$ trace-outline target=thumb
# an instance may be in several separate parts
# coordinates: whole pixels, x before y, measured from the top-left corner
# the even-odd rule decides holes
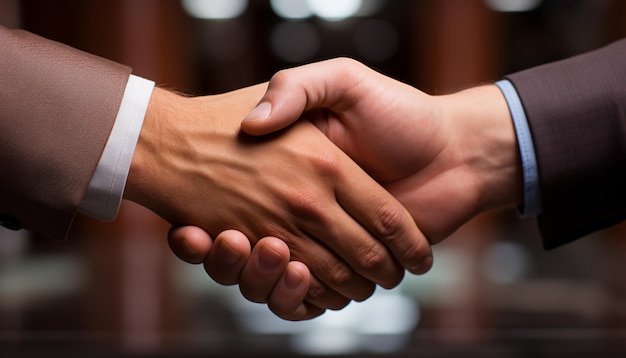
[[[290,84],[283,81],[275,81],[275,76],[269,83],[268,88],[264,96],[259,103],[243,120],[241,124],[241,129],[246,133],[252,135],[263,135],[277,131],[284,128],[297,121],[306,109],[307,101],[307,95],[302,91],[303,85],[294,83]],[[299,93],[294,93],[294,87],[299,88]]]
[[[244,132],[251,135],[264,135],[284,128],[298,120],[305,111],[316,108],[327,108],[332,110],[336,107],[344,106],[348,99],[343,96],[348,89],[353,87],[358,78],[359,74],[365,67],[356,61],[343,58],[338,58],[301,66],[277,72],[269,82],[267,91],[256,107],[242,120],[241,127]]]
[[[257,136],[266,134],[277,131],[296,121],[299,117],[299,114],[294,118],[284,117],[282,118],[276,115],[272,115],[272,103],[270,102],[264,97],[259,103],[243,120],[241,124],[242,130],[248,134]]]

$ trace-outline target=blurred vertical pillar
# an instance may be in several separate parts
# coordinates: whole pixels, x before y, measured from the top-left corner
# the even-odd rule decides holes
[[[120,214],[120,222],[124,224],[122,231],[121,266],[123,270],[121,280],[121,327],[123,331],[123,346],[133,351],[152,351],[160,348],[162,339],[161,335],[166,325],[165,321],[168,317],[169,308],[162,304],[166,293],[163,289],[168,283],[162,277],[168,277],[162,247],[158,242],[163,239],[162,235],[164,231],[157,229],[163,225],[152,214],[137,206],[124,203],[124,207]],[[163,56],[168,56],[159,50],[160,35],[159,28],[159,2],[151,0],[134,0],[121,2],[121,26],[122,30],[121,61],[134,67],[135,71],[144,73],[146,77],[156,79],[159,74],[159,66]]]
[[[19,0],[2,0],[0,3],[0,25],[10,28],[18,28],[20,24]]]
[[[2,292],[0,295],[0,332],[4,335],[12,338],[9,340],[3,340],[2,347],[10,342],[19,342],[22,337],[22,307],[21,302],[11,297],[12,292]],[[22,255],[25,250],[25,244],[28,237],[29,233],[22,231],[16,232],[3,229],[0,229],[0,276],[4,276],[1,271],[15,260]],[[20,24],[19,0],[2,0],[0,3],[0,25],[9,28],[18,28]]]
[[[417,7],[416,43],[414,47],[413,58],[414,79],[425,90],[432,93],[448,93],[489,81],[493,80],[500,70],[502,57],[498,50],[498,39],[499,28],[496,14],[485,6],[484,0],[442,0],[436,1],[420,0]]]
[[[415,45],[413,51],[414,83],[418,83],[421,89],[429,93],[436,94],[449,93],[497,79],[500,68],[500,58],[498,47],[498,24],[496,14],[487,8],[482,0],[439,0],[435,1],[423,0],[417,6]],[[485,296],[486,283],[482,272],[481,259],[484,249],[491,241],[493,236],[490,229],[495,219],[493,215],[481,215],[464,226],[443,244],[458,251],[469,259],[470,268],[463,273],[466,283],[456,292],[462,296],[448,306],[442,307],[435,315],[435,323],[438,328],[438,334],[442,339],[470,343],[479,339],[490,324],[489,313]]]
[[[626,221],[606,230],[602,231],[598,234],[603,249],[603,253],[606,257],[606,265],[602,265],[603,271],[603,280],[606,284],[610,295],[611,303],[606,310],[606,327],[610,329],[623,330],[626,326],[626,282],[620,274],[626,270],[626,241],[624,238],[626,235]],[[607,43],[626,37],[626,2],[622,0],[613,0],[608,3],[606,10],[605,33],[605,39]],[[626,344],[625,340],[614,340],[607,345],[611,352],[620,352],[624,351]]]

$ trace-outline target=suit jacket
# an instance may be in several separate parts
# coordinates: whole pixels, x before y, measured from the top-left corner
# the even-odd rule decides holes
[[[546,248],[552,248],[601,228],[614,224],[626,218],[626,40],[622,40],[596,51],[513,74],[506,77],[515,85],[527,115],[536,153],[543,211],[539,218],[539,224]]]
[[[61,239],[65,237],[99,160],[115,120],[130,73],[129,68],[20,30],[0,28],[0,224],[15,229],[23,228],[42,232],[52,237]]]

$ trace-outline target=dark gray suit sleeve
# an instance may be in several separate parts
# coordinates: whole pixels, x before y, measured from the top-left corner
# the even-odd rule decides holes
[[[527,115],[536,151],[543,209],[538,221],[546,249],[553,248],[597,230],[618,223],[626,218],[626,40],[622,40],[601,49],[565,60],[534,68],[507,76],[518,92]]]
[[[126,67],[20,30],[10,30],[0,27],[0,224],[14,228],[22,227],[61,239],[65,237],[84,193],[96,167],[116,117],[131,70]]]

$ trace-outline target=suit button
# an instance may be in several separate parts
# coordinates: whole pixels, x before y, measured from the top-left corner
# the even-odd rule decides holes
[[[19,220],[13,216],[0,214],[0,226],[2,226],[8,229],[13,230],[18,230],[22,229],[22,226]]]

